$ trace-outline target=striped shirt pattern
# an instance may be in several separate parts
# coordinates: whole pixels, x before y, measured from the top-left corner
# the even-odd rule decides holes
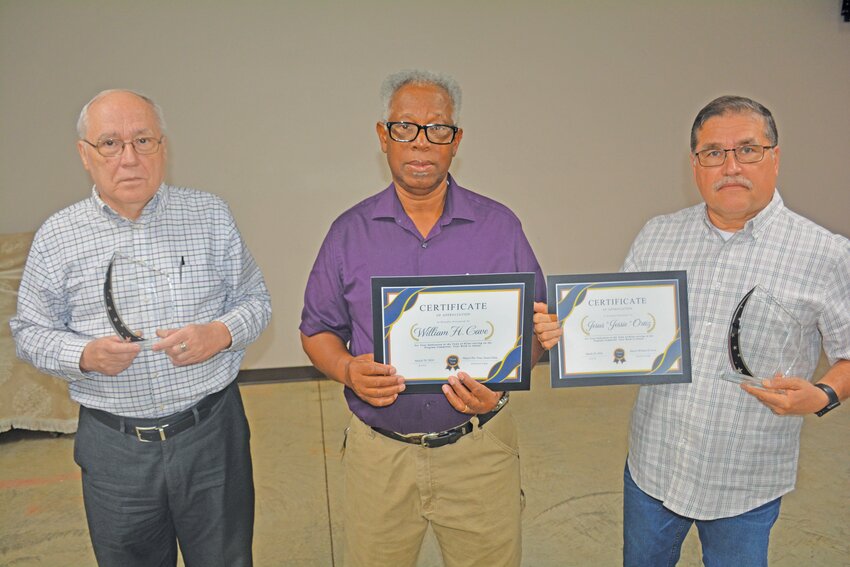
[[[52,215],[36,233],[19,289],[17,314],[10,322],[19,357],[46,372],[67,379],[72,399],[87,407],[129,417],[150,418],[162,417],[188,408],[207,395],[219,391],[236,377],[246,346],[256,339],[267,325],[271,315],[270,299],[261,273],[241,237],[226,202],[212,194],[163,184],[135,222],[119,216],[101,200],[94,187],[91,197]],[[232,347],[199,364],[176,368],[163,352],[141,351],[130,367],[116,377],[80,371],[79,362],[84,347],[91,339],[115,334],[106,313],[103,290],[107,265],[116,252],[147,264],[170,277],[176,307],[173,328],[221,320],[232,334]]]
[[[687,270],[692,359],[692,383],[641,387],[633,412],[630,433],[629,468],[638,487],[677,514],[694,519],[707,520],[743,514],[792,490],[795,485],[802,417],[778,416],[735,384],[719,377],[731,367],[727,352],[729,322],[736,305],[749,290],[759,283],[795,315],[805,328],[805,343],[813,361],[804,378],[809,379],[815,368],[822,343],[831,365],[840,359],[850,359],[850,241],[823,228],[787,209],[777,191],[769,205],[726,242],[707,218],[704,204],[650,220],[638,235],[621,270],[626,271]]]

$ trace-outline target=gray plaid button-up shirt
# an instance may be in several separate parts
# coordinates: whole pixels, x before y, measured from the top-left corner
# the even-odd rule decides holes
[[[17,314],[10,323],[19,356],[38,368],[69,381],[70,397],[85,406],[129,417],[152,418],[166,416],[190,407],[205,396],[220,390],[236,378],[246,346],[258,338],[271,317],[270,299],[261,273],[240,234],[225,201],[208,193],[163,184],[135,222],[120,217],[102,201],[94,187],[91,196],[51,216],[36,234],[21,281]],[[114,335],[104,303],[104,280],[109,262],[115,251],[144,262],[171,278],[177,312],[169,328],[220,321],[228,327],[233,341],[230,348],[199,364],[176,368],[163,352],[141,351],[128,369],[115,376],[81,372],[78,361],[86,344],[94,338]]]
[[[768,206],[726,241],[708,219],[704,204],[650,220],[638,235],[624,263],[622,271],[687,270],[693,375],[693,383],[641,387],[633,412],[630,433],[629,470],[638,487],[678,514],[703,521],[742,514],[791,491],[795,485],[802,417],[779,417],[736,385],[719,377],[730,368],[727,352],[729,322],[737,303],[758,283],[790,310],[805,327],[805,341],[813,362],[802,377],[811,378],[822,342],[831,365],[840,359],[850,359],[850,241],[823,228],[787,209],[777,191]]]

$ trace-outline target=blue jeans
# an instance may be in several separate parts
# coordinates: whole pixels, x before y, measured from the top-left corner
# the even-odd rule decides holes
[[[682,544],[692,524],[696,523],[702,548],[703,562],[706,567],[767,567],[769,533],[779,514],[781,497],[750,511],[733,517],[710,520],[696,520],[677,515],[663,506],[662,502],[646,494],[635,484],[626,465],[624,476],[624,567],[639,567],[674,566],[678,562]]]

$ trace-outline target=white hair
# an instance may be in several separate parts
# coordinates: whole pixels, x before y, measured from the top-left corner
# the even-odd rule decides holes
[[[87,103],[83,107],[80,113],[77,123],[77,132],[80,139],[84,139],[87,133],[88,123],[88,112],[92,104],[107,95],[120,92],[128,93],[138,97],[148,104],[153,110],[155,114],[160,132],[164,134],[165,128],[165,123],[161,107],[149,97],[136,91],[128,89],[109,89],[101,91],[97,94]]]
[[[381,97],[384,110],[383,121],[388,120],[391,101],[393,97],[400,88],[406,85],[433,85],[445,90],[451,99],[453,112],[451,117],[454,124],[458,125],[461,105],[461,90],[459,85],[450,75],[417,69],[401,70],[390,75],[384,80],[381,89]]]

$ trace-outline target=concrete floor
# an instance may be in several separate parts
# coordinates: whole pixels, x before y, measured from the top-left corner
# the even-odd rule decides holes
[[[524,514],[524,565],[529,567],[610,566],[621,564],[622,471],[626,452],[628,418],[637,388],[625,386],[550,390],[548,383],[548,365],[534,370],[532,391],[512,394],[511,404],[520,428],[523,483],[528,502]],[[241,387],[252,429],[257,505],[254,547],[256,566],[324,567],[341,565],[341,477],[340,446],[348,415],[339,385],[325,380],[298,383],[249,385]],[[95,565],[86,528],[78,469],[73,461],[73,437],[15,431],[0,435],[0,566],[82,567]],[[840,408],[822,419],[806,417],[797,490],[784,499],[780,518],[772,533],[770,565],[774,567],[850,566],[850,451],[848,447],[850,408]],[[686,541],[680,566],[700,566],[698,541],[692,530]],[[423,546],[419,567],[441,566],[437,548],[430,536]]]

